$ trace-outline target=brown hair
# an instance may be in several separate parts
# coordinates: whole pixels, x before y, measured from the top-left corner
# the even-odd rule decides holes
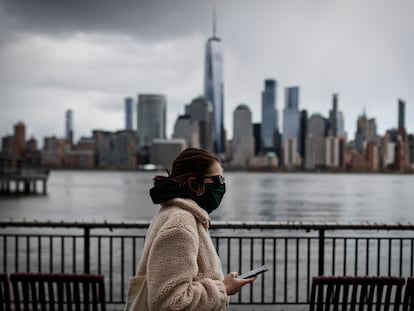
[[[185,182],[188,178],[193,177],[199,178],[208,174],[210,167],[216,162],[220,163],[220,159],[210,152],[206,150],[195,148],[187,148],[180,153],[174,161],[172,165],[171,173],[167,171],[170,175],[168,177],[162,176],[156,176],[153,181],[160,181],[164,179],[171,179],[175,180],[180,183]]]

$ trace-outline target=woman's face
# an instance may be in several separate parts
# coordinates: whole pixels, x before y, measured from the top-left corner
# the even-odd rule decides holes
[[[220,164],[221,163],[219,163],[215,161],[213,165],[210,168],[208,172],[207,176],[218,176],[223,175],[223,170]],[[210,178],[207,178],[203,181],[206,182],[215,182],[211,180],[208,179]]]

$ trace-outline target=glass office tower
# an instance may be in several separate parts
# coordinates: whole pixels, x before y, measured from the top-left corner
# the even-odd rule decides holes
[[[73,111],[71,110],[67,110],[65,114],[65,138],[69,140],[71,142],[73,142],[74,135],[73,124]]]
[[[212,134],[214,151],[219,154],[224,155],[225,151],[224,115],[224,95],[223,72],[223,46],[220,38],[216,37],[215,30],[215,21],[213,24],[213,37],[209,38],[206,45],[205,72],[204,88],[205,96],[213,105],[213,119]]]
[[[405,129],[405,103],[403,100],[399,99],[398,102],[398,129]]]
[[[274,152],[275,150],[274,142],[275,138],[275,132],[278,127],[277,116],[277,112],[275,108],[276,104],[276,81],[268,78],[265,82],[265,88],[262,94],[262,142],[263,152],[269,151]]]
[[[166,137],[166,108],[167,104],[165,95],[143,94],[138,95],[137,112],[137,132],[139,139],[139,147],[147,146],[151,145],[154,139],[158,138],[165,139]]]
[[[128,97],[126,98],[125,99],[125,129],[128,130],[132,130],[133,128],[133,115],[132,117],[133,111],[133,98],[129,97]]]
[[[283,140],[290,138],[298,138],[299,128],[299,121],[300,119],[298,107],[299,105],[299,87],[289,87],[285,89],[285,104],[283,126]]]

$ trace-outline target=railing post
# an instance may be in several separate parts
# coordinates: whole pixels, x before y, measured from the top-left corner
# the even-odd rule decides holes
[[[84,273],[89,274],[90,272],[90,229],[89,227],[85,227],[84,230]]]
[[[325,259],[324,261],[325,247],[325,229],[319,229],[319,233],[318,248],[319,252],[318,257],[318,273],[319,275],[323,275],[324,273],[324,267]]]

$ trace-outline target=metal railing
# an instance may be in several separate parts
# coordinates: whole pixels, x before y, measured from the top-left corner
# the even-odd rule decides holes
[[[270,270],[230,299],[232,304],[247,305],[303,305],[309,303],[310,283],[313,275],[375,275],[414,276],[414,224],[354,224],[287,222],[213,222],[211,226],[211,235],[217,251],[222,261],[224,272],[237,271],[241,273],[259,265],[266,264]],[[0,272],[96,273],[105,275],[108,304],[121,306],[124,302],[128,277],[134,274],[142,251],[148,222],[69,222],[0,220]]]

